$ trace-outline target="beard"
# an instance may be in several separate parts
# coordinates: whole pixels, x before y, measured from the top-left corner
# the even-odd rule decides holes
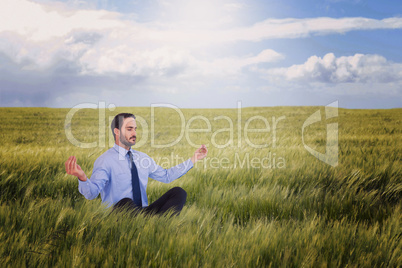
[[[135,145],[136,140],[136,136],[131,137],[130,140],[127,140],[124,136],[120,136],[120,142],[126,146],[130,147],[134,145]],[[133,138],[135,139],[133,141],[129,141]]]

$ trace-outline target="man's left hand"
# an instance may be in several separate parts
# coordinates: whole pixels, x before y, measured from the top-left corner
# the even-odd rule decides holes
[[[208,151],[205,145],[202,145],[201,147],[196,150],[194,154],[191,158],[191,160],[193,163],[194,164],[199,160],[200,160],[206,157],[208,152]]]

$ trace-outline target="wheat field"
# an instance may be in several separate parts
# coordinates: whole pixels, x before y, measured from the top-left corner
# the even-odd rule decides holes
[[[319,110],[324,115],[324,107],[262,107],[235,109],[181,109],[182,117],[172,108],[120,107],[112,111],[108,109],[80,109],[68,120],[69,109],[34,108],[1,108],[0,183],[0,267],[7,267],[276,267],[402,267],[402,162],[402,109],[372,110],[339,109],[338,117],[320,121],[302,131],[303,124],[310,115]],[[189,158],[196,148],[191,145],[208,144],[208,156],[181,178],[167,185],[150,179],[147,190],[149,202],[154,201],[172,187],[179,186],[187,191],[187,203],[178,217],[147,217],[141,215],[133,218],[123,213],[111,213],[101,202],[100,197],[94,200],[86,200],[78,191],[78,181],[64,172],[64,163],[70,155],[75,155],[86,174],[90,176],[94,161],[114,143],[109,126],[110,118],[119,112],[131,112],[137,116],[138,142],[135,149],[146,153],[162,166],[167,168]],[[330,123],[338,123],[338,165],[332,166],[317,159],[306,150],[304,145],[325,154],[326,126]]]

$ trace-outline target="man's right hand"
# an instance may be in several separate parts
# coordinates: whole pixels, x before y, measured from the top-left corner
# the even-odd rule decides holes
[[[87,179],[87,178],[84,171],[81,168],[76,162],[77,160],[75,156],[70,156],[66,162],[65,161],[65,165],[66,173],[70,175],[76,176],[79,180],[84,181],[88,180]]]

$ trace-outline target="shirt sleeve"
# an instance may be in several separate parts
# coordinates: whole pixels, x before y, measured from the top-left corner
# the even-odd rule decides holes
[[[80,181],[79,179],[79,185],[78,187],[79,191],[86,199],[91,200],[97,197],[101,191],[102,191],[106,184],[109,180],[110,176],[110,172],[105,166],[102,160],[98,158],[95,162],[94,164],[94,168],[90,179],[89,180],[88,177],[86,181]]]
[[[155,161],[151,158],[150,157],[151,161],[149,177],[155,180],[166,183],[169,183],[179,178],[188,172],[193,166],[191,159],[189,159],[182,163],[176,166],[172,167],[168,169],[165,169],[155,163]]]

